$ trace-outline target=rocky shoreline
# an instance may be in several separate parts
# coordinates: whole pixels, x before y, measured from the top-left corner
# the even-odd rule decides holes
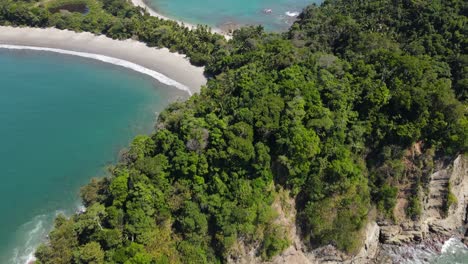
[[[356,256],[347,256],[337,251],[331,246],[323,247],[312,252],[315,260],[307,263],[339,263],[360,264],[377,263],[381,264],[402,263],[429,263],[430,258],[441,254],[444,246],[450,239],[462,241],[467,247],[468,241],[468,157],[460,155],[447,166],[440,166],[430,177],[429,190],[422,199],[423,212],[418,220],[408,220],[397,223],[386,220],[380,220],[369,223],[365,230],[366,238],[363,246]],[[441,213],[442,200],[444,196],[440,194],[441,190],[447,191],[450,185],[450,190],[458,201],[451,205],[446,214]],[[438,203],[439,207],[433,205]]]
[[[374,256],[373,261],[368,263],[380,263],[384,264],[416,262],[429,263],[431,259],[443,253],[444,245],[451,239],[462,240],[464,235],[458,234],[450,235],[447,233],[431,233],[429,236],[422,240],[417,242],[409,242],[397,245],[389,244],[380,244],[380,248],[378,254]]]
[[[405,263],[429,263],[430,259],[439,256],[448,242],[455,240],[468,244],[468,158],[461,155],[447,165],[440,165],[430,176],[429,189],[422,199],[422,210],[421,217],[416,220],[397,220],[393,221],[381,219],[369,222],[364,230],[365,239],[361,248],[354,256],[347,255],[331,245],[324,246],[310,251],[303,244],[298,235],[300,232],[294,224],[294,217],[282,222],[289,223],[292,245],[281,254],[268,262],[264,262],[255,255],[254,249],[247,250],[237,258],[229,261],[231,263],[245,264],[250,263],[266,263],[279,264],[283,263],[312,264],[318,263],[337,264],[341,263],[350,264],[382,264]],[[446,214],[442,213],[442,207],[446,194],[440,194],[448,190],[450,185],[450,190],[458,201],[450,206]]]
[[[413,252],[416,250],[422,250],[434,253],[440,253],[445,242],[452,238],[458,239],[466,244],[468,243],[468,232],[467,228],[468,222],[468,159],[461,155],[455,159],[453,163],[446,167],[438,170],[431,175],[429,184],[431,187],[429,191],[423,199],[423,208],[422,217],[415,221],[408,221],[398,224],[394,224],[383,221],[378,223],[381,228],[379,241],[382,245],[381,255],[386,254],[393,257],[394,262],[399,262],[400,258],[408,258],[412,256],[407,252]],[[457,202],[448,208],[447,214],[440,213],[440,208],[435,209],[434,204],[443,204],[441,201],[440,190],[447,190],[451,186],[449,191],[456,197]],[[432,186],[435,181],[439,187],[436,188]]]

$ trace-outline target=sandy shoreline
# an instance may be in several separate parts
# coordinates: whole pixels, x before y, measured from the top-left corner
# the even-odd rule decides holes
[[[184,25],[185,26],[191,30],[197,27],[196,25],[192,24],[182,21],[171,18],[170,18],[159,13],[153,9],[147,4],[146,5],[145,0],[131,0],[132,4],[143,8],[152,16],[153,16],[166,20],[171,20],[176,22],[180,25]],[[233,37],[226,32],[219,28],[213,28],[210,30],[214,33],[220,34],[229,40]]]
[[[172,19],[157,12],[148,6],[144,1],[145,0],[131,0],[132,4],[136,6],[141,7],[147,11],[151,16],[153,16],[166,20],[171,20],[176,21],[179,25],[183,24],[190,29],[192,29],[196,28],[196,25],[195,25],[181,21]]]
[[[39,48],[53,52],[66,53],[60,51],[71,51],[67,54],[91,58],[106,62],[111,63],[135,70],[151,76],[156,79],[160,78],[169,77],[163,80],[168,82],[175,81],[173,86],[183,90],[183,86],[189,87],[190,93],[199,92],[202,85],[206,84],[206,79],[203,74],[204,68],[191,65],[184,55],[172,53],[167,49],[160,49],[147,47],[144,43],[132,40],[127,40],[123,41],[110,39],[104,36],[99,36],[89,33],[78,33],[71,31],[52,28],[41,29],[39,28],[22,28],[6,27],[0,26],[0,44],[5,45],[15,45]],[[182,84],[177,86],[176,82]]]

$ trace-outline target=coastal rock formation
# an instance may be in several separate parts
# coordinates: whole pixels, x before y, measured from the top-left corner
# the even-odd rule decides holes
[[[381,227],[375,222],[369,222],[365,230],[366,238],[364,242],[364,245],[356,256],[352,259],[352,263],[368,263],[377,256],[379,249],[379,237],[381,233]]]
[[[465,226],[465,230],[464,239],[463,237],[462,241],[468,248],[468,223],[466,223]]]
[[[375,222],[369,222],[365,229],[366,238],[363,245],[356,256],[350,256],[338,250],[334,246],[329,245],[309,251],[307,249],[300,239],[296,232],[296,227],[293,227],[292,232],[293,243],[279,255],[274,258],[270,261],[263,261],[259,258],[255,256],[255,250],[246,251],[235,259],[230,259],[229,263],[243,264],[252,263],[279,264],[285,263],[306,264],[318,264],[322,263],[333,264],[343,263],[348,264],[359,264],[372,263],[379,252],[379,242],[380,226]],[[392,263],[390,262],[378,262],[381,263]]]
[[[468,206],[466,206],[465,219],[464,225],[465,223],[464,230],[465,228],[464,239],[463,237],[462,241],[468,248]]]
[[[430,247],[436,243],[441,245],[443,241],[453,236],[463,236],[460,232],[467,223],[468,197],[468,159],[460,154],[450,165],[441,167],[430,175],[427,191],[422,198],[422,211],[421,216],[417,221],[407,220],[395,224],[384,221],[378,222],[381,227],[380,238],[380,243],[386,245],[391,245],[393,250],[397,249],[393,246],[407,246],[406,247],[424,242]],[[447,204],[449,194],[453,195],[457,200],[452,204]],[[465,236],[465,244],[467,240]]]
[[[359,264],[370,263],[379,252],[379,243],[380,227],[375,221],[371,221],[366,225],[364,233],[365,237],[363,245],[355,256],[350,256],[338,250],[334,246],[329,245],[312,250],[308,250],[300,238],[300,232],[296,224],[296,218],[295,201],[287,196],[283,195],[283,202],[276,201],[272,204],[278,214],[276,223],[284,227],[288,238],[292,244],[280,254],[269,261],[263,261],[257,254],[258,247],[248,248],[241,242],[236,250],[236,256],[228,259],[228,263],[242,264],[257,263],[280,264],[284,263],[307,264],[316,264],[323,263],[332,264],[336,263]]]
[[[270,261],[265,262],[256,256],[255,249],[247,250],[244,246],[235,259],[230,258],[229,263],[243,264],[252,263],[261,263],[278,264],[285,263],[308,264],[325,263],[329,264],[346,263],[350,264],[395,263],[391,256],[402,253],[397,250],[401,247],[409,248],[413,245],[423,244],[429,248],[443,244],[444,240],[456,235],[460,236],[459,232],[464,226],[468,227],[468,159],[460,154],[449,166],[441,166],[431,175],[427,193],[423,196],[423,210],[420,218],[414,221],[408,219],[399,223],[383,220],[377,222],[372,221],[367,224],[364,230],[365,239],[361,248],[355,256],[348,256],[331,245],[322,247],[312,250],[308,250],[301,240],[295,222],[295,210],[290,210],[295,207],[294,199],[289,199],[287,203],[287,209],[275,202],[274,206],[279,214],[278,221],[282,226],[286,227],[291,244],[287,249]],[[444,208],[449,191],[456,197],[457,202],[451,205],[445,215]],[[464,236],[464,243],[468,245],[468,228]]]
[[[402,255],[406,252],[411,251],[412,246],[432,250],[437,252],[446,240],[451,237],[460,237],[465,236],[464,241],[467,245],[467,234],[460,233],[463,229],[464,224],[466,231],[468,203],[468,161],[465,156],[460,155],[451,163],[445,166],[441,165],[435,172],[430,175],[427,191],[423,197],[422,202],[422,210],[421,217],[415,221],[407,220],[397,224],[392,224],[384,222],[380,222],[381,227],[380,240],[382,249],[377,259],[385,257]],[[457,200],[452,204],[447,204],[449,193]],[[400,248],[406,249],[401,252]],[[394,260],[391,262],[396,262],[399,260]]]
[[[448,209],[447,217],[440,219],[435,219],[433,220],[429,218],[427,220],[430,226],[439,225],[449,230],[447,231],[454,231],[464,225],[468,219],[467,218],[468,194],[468,160],[465,156],[460,155],[454,162],[452,167],[445,169],[440,172],[450,176],[448,182],[451,187],[449,191],[456,197],[456,203],[452,204]]]

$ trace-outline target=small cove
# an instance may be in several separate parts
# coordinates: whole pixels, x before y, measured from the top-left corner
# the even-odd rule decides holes
[[[207,24],[212,27],[220,28],[225,30],[229,27],[236,27],[240,25],[263,25],[267,31],[286,31],[292,24],[295,20],[295,17],[307,6],[311,4],[321,4],[323,0],[239,0],[235,1],[229,0],[203,0],[197,1],[175,0],[144,0],[151,8],[162,14],[171,18],[194,24]]]

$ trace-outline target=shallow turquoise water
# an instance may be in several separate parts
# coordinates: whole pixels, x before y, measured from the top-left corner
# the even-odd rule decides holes
[[[299,12],[308,5],[313,4],[320,4],[324,0],[200,0],[196,1],[178,0],[145,0],[149,6],[160,13],[169,17],[196,24],[207,24],[213,27],[221,27],[226,23],[231,23],[244,25],[249,24],[257,25],[260,24],[270,31],[283,31],[287,30],[295,18],[287,15],[286,12]],[[265,14],[264,9],[271,9],[271,13]]]
[[[116,161],[120,150],[128,145],[131,139],[138,134],[151,132],[156,117],[155,112],[159,111],[175,98],[184,94],[157,83],[147,76],[118,67],[87,59],[37,51],[11,51],[0,49],[0,213],[0,263],[24,263],[24,259],[47,233],[54,217],[59,212],[72,213],[79,204],[78,189],[94,176],[104,175],[105,166]]]

